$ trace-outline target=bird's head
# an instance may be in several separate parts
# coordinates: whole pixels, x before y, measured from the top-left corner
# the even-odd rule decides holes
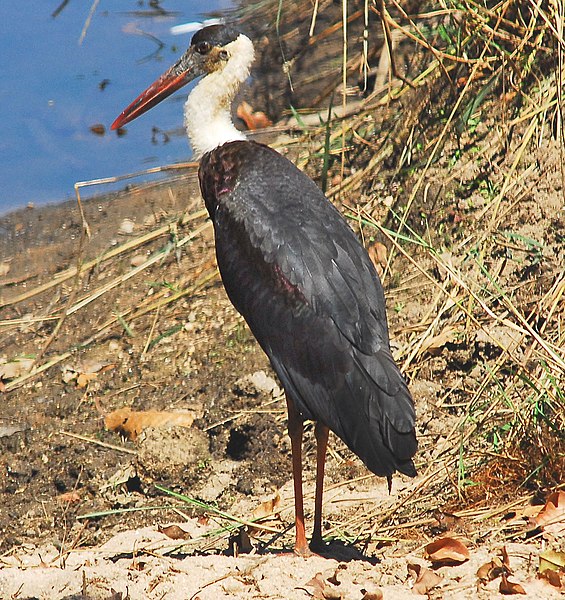
[[[153,107],[195,78],[224,70],[231,61],[240,51],[242,47],[251,48],[251,61],[252,59],[252,46],[249,38],[228,25],[212,25],[202,29],[195,33],[187,50],[172,67],[136,98],[119,116],[110,127],[114,130],[133,120]],[[247,63],[244,68],[249,69]]]

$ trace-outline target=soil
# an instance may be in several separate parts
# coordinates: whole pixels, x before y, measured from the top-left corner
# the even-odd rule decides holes
[[[479,582],[477,570],[506,551],[509,579],[520,583],[527,597],[559,598],[560,590],[538,576],[538,555],[543,548],[564,549],[563,531],[549,540],[526,525],[531,501],[514,488],[477,502],[465,502],[455,493],[456,465],[445,462],[448,475],[435,486],[429,468],[461,417],[460,404],[477,382],[476,356],[499,357],[493,337],[518,350],[514,329],[499,325],[486,336],[435,342],[408,376],[417,407],[420,451],[416,461],[420,474],[415,480],[396,475],[391,494],[385,481],[371,475],[338,439],[332,437],[325,484],[324,533],[330,543],[324,553],[304,559],[293,556],[293,501],[290,452],[284,397],[267,360],[227,298],[216,270],[211,227],[203,211],[194,171],[150,185],[131,185],[122,192],[83,202],[89,237],[76,203],[21,210],[0,218],[1,286],[0,290],[2,411],[0,423],[0,598],[200,599],[215,598],[414,598],[417,593],[434,598],[501,598],[501,577]],[[503,200],[504,228],[517,239],[542,240],[543,250],[519,247],[499,272],[521,306],[536,305],[564,270],[563,228],[565,221],[559,143],[549,137],[524,162],[537,165],[519,202]],[[412,211],[427,227],[454,248],[478,227],[475,217],[486,204],[484,190],[470,186],[480,169],[471,152],[450,189],[436,183],[453,179],[449,155],[461,141],[451,143],[428,174],[431,192],[417,197]],[[385,279],[393,348],[405,353],[434,302],[435,292],[406,256],[398,255]],[[192,426],[148,426],[127,438],[105,426],[109,413],[124,409],[191,414]],[[461,538],[471,550],[468,560],[432,563],[423,550],[427,543],[446,533]],[[307,424],[304,454],[307,519],[311,526],[315,455],[312,424]],[[407,198],[395,185],[374,180],[363,191],[380,198],[373,215],[385,219],[389,197]],[[419,568],[424,579],[431,571],[442,578],[435,586],[413,588]],[[493,508],[489,517],[462,510],[470,505]],[[470,268],[454,250],[449,259],[462,270]],[[493,119],[483,124],[485,145],[492,134]],[[429,256],[414,255],[422,268],[431,269]],[[30,357],[45,368],[29,375]],[[363,204],[365,197],[348,198],[347,206]],[[450,406],[443,402],[446,390],[454,390]]]

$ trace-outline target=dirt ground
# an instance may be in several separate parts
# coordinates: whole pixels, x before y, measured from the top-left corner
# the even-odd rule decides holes
[[[485,213],[497,198],[480,182],[495,181],[506,190],[499,203],[495,253],[484,259],[522,314],[548,310],[536,323],[536,332],[548,332],[551,319],[561,319],[565,255],[562,147],[546,129],[524,154],[521,130],[486,178],[484,154],[497,145],[496,113],[480,125],[481,152],[463,152],[454,171],[453,158],[466,141],[449,139],[439,159],[427,170],[425,191],[414,198],[409,224],[444,251],[435,263],[421,245],[396,254],[384,276],[393,349],[408,378],[417,405],[419,448],[416,479],[395,476],[391,494],[384,480],[372,476],[338,439],[332,436],[325,484],[324,531],[328,552],[305,559],[293,556],[293,504],[290,451],[283,394],[266,358],[227,299],[216,270],[211,226],[202,208],[194,167],[154,185],[131,183],[123,192],[95,197],[83,203],[89,238],[76,203],[25,209],[0,217],[0,598],[83,599],[342,598],[499,598],[512,593],[540,598],[560,598],[563,586],[539,577],[540,553],[565,550],[564,528],[542,530],[534,520],[551,492],[562,484],[563,446],[551,447],[553,476],[526,486],[516,464],[541,450],[527,439],[522,454],[502,454],[496,463],[497,439],[485,425],[494,421],[502,437],[510,407],[494,412],[496,388],[515,377],[513,357],[528,369],[542,360],[527,347],[528,322],[514,327],[508,310],[493,324],[487,317],[500,306],[494,296],[476,321],[466,326],[451,311],[464,286],[444,270],[447,264],[462,281],[471,281],[478,267],[468,261],[467,246],[482,237]],[[346,215],[360,206],[380,222],[386,222],[388,210],[406,202],[422,166],[400,183],[385,177],[366,180],[362,192],[335,199]],[[307,521],[311,528],[315,455],[312,424],[307,424],[304,456]],[[443,537],[459,540],[466,548],[436,559],[428,544]],[[376,123],[396,112],[409,115],[410,99],[375,111]],[[504,179],[521,151],[521,174],[511,185]],[[463,472],[462,446],[473,448],[467,474]],[[295,155],[307,155],[313,140],[301,141]],[[336,186],[341,176],[337,161],[328,177]],[[372,237],[352,219],[367,245],[374,248]],[[320,164],[310,161],[305,168],[316,178]],[[391,255],[391,241],[375,235]],[[499,373],[485,390],[487,373]]]

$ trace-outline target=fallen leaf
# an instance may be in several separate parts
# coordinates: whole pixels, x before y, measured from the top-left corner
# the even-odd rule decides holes
[[[136,225],[133,220],[128,218],[124,218],[121,223],[117,232],[121,235],[130,235],[135,232]]]
[[[190,534],[186,531],[182,529],[178,524],[172,524],[168,526],[159,526],[158,529],[159,532],[162,533],[168,537],[175,540],[182,539],[190,539]]]
[[[552,570],[556,571],[561,570],[565,570],[565,552],[559,552],[551,550],[547,550],[539,554],[539,571]]]
[[[9,263],[10,262],[5,261],[1,263],[0,264],[0,277],[2,277],[6,276],[9,272],[11,267]]]
[[[415,581],[412,590],[414,594],[426,595],[429,591],[438,585],[443,581],[443,578],[429,569],[418,564],[414,563],[415,564],[408,564],[408,573]]]
[[[383,592],[379,589],[371,592],[365,592],[362,598],[362,600],[383,600],[384,596],[383,597]]]
[[[524,519],[528,520],[538,515],[540,511],[540,505],[527,504],[527,505],[518,508],[505,514],[502,518],[503,521],[511,522]]]
[[[565,533],[565,492],[559,491],[549,495],[545,505],[539,513],[533,520],[535,525],[542,528],[544,532],[549,533],[555,536]]]
[[[501,582],[499,587],[499,591],[503,594],[519,594],[526,595],[524,588],[520,584],[513,582],[509,581],[505,573],[503,573]]]
[[[71,492],[67,492],[60,494],[57,498],[59,502],[71,504],[75,503],[80,502],[81,498],[78,492],[76,491],[69,491]]]
[[[123,407],[106,415],[105,420],[105,425],[108,430],[113,431],[133,441],[135,441],[140,433],[146,428],[151,427],[170,427],[175,426],[190,427],[197,415],[193,412],[144,411],[134,411],[129,407]]]
[[[89,383],[97,378],[97,374],[113,368],[116,364],[109,362],[103,362],[91,360],[86,360],[74,367],[69,365],[63,366],[62,378],[65,383],[69,383],[72,381],[76,381],[77,386],[81,388],[87,387]]]
[[[251,131],[264,128],[272,125],[272,123],[263,111],[253,111],[253,108],[247,102],[243,101],[238,105],[236,115],[245,122],[247,129]]]
[[[489,562],[482,565],[477,571],[477,575],[478,579],[482,582],[486,582],[491,581],[495,579],[505,572],[505,567],[502,562],[497,556]]]
[[[503,546],[501,550],[502,563],[505,569],[507,574],[512,574],[512,571],[510,567],[510,562],[506,547],[507,546]]]
[[[342,598],[342,594],[337,590],[336,590],[324,580],[321,573],[318,573],[304,586],[313,588],[312,598],[319,600],[338,600]]]
[[[458,564],[464,562],[469,559],[469,549],[460,541],[451,537],[444,537],[428,544],[425,548],[425,552],[430,561],[434,563],[446,565],[453,564]]]
[[[565,572],[561,571],[556,571],[551,569],[547,569],[539,572],[539,577],[549,582],[553,586],[559,589],[565,589]]]
[[[10,380],[15,379],[29,372],[32,368],[34,363],[34,359],[26,358],[19,358],[12,361],[6,362],[0,364],[0,380]]]
[[[270,516],[277,513],[281,502],[280,494],[278,490],[274,497],[268,500],[263,502],[253,511],[252,516],[253,520],[259,520]]]
[[[305,587],[309,587],[313,589],[312,597],[319,600],[324,600],[324,591],[327,586],[326,582],[325,582],[321,573],[317,573],[312,579],[305,584]]]
[[[387,266],[387,259],[388,251],[385,245],[379,242],[375,242],[368,247],[368,253],[376,269],[380,276],[382,276]]]
[[[87,387],[89,383],[93,380],[97,378],[97,373],[79,373],[76,380],[78,388],[83,388]]]

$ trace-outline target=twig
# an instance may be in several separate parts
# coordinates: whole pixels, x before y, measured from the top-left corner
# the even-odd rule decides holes
[[[103,447],[109,449],[115,450],[121,452],[127,453],[133,455],[137,455],[137,451],[127,448],[111,444],[104,442],[78,434],[73,433],[62,430],[58,432],[63,435]]]

